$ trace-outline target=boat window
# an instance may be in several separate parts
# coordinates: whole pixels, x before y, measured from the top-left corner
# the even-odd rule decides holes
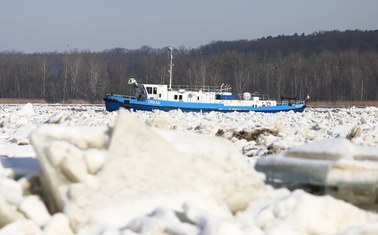
[[[159,98],[161,98],[161,94],[159,94]]]
[[[174,95],[174,100],[177,100],[178,96],[176,95]]]
[[[157,87],[154,87],[153,90],[153,94],[157,94]]]
[[[199,100],[199,97],[197,97],[197,100]]]
[[[182,100],[182,95],[179,95],[179,100]]]
[[[146,87],[147,91],[148,94],[152,94],[152,87]]]

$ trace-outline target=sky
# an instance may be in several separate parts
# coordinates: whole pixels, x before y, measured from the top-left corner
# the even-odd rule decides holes
[[[244,39],[250,40],[270,36],[301,34],[310,34],[314,32],[332,30],[378,30],[378,0],[187,0],[39,0],[0,0],[0,51],[19,51],[25,53],[63,51],[76,49],[80,50],[101,51],[118,47],[129,49],[136,49],[146,45],[155,48],[162,48],[168,46],[194,48],[219,40],[226,41]]]

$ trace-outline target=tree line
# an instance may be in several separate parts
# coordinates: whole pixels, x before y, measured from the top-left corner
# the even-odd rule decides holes
[[[378,31],[363,31],[356,30],[343,32],[337,31],[319,32],[308,35],[298,35],[270,37],[255,40],[215,41],[195,49],[181,47],[174,50],[173,85],[211,85],[230,84],[235,92],[257,91],[278,99],[282,96],[303,98],[309,93],[312,100],[327,101],[364,100],[378,100]],[[72,50],[59,53],[53,52],[26,54],[21,52],[12,51],[0,52],[0,98],[45,99],[49,102],[62,102],[72,99],[82,99],[91,102],[100,102],[107,92],[132,95],[131,87],[127,85],[128,77],[134,77],[141,83],[169,83],[169,55],[168,48],[154,49],[147,45],[135,50],[116,48],[99,52]]]

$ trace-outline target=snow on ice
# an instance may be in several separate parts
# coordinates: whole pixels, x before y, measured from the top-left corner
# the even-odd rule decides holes
[[[378,234],[378,217],[376,213],[378,141],[378,108],[308,109],[303,113],[210,113],[206,114],[174,112],[130,112],[125,110],[109,113],[99,106],[83,105],[2,105],[0,109],[0,234],[222,234]],[[326,195],[316,196],[298,188],[303,185],[321,187]],[[293,191],[283,188],[274,188],[265,182],[290,187]]]

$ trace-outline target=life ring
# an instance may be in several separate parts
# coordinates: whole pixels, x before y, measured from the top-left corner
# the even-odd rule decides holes
[[[245,92],[244,94],[243,92],[243,99],[246,100],[250,100],[251,98],[251,94],[249,92]]]

